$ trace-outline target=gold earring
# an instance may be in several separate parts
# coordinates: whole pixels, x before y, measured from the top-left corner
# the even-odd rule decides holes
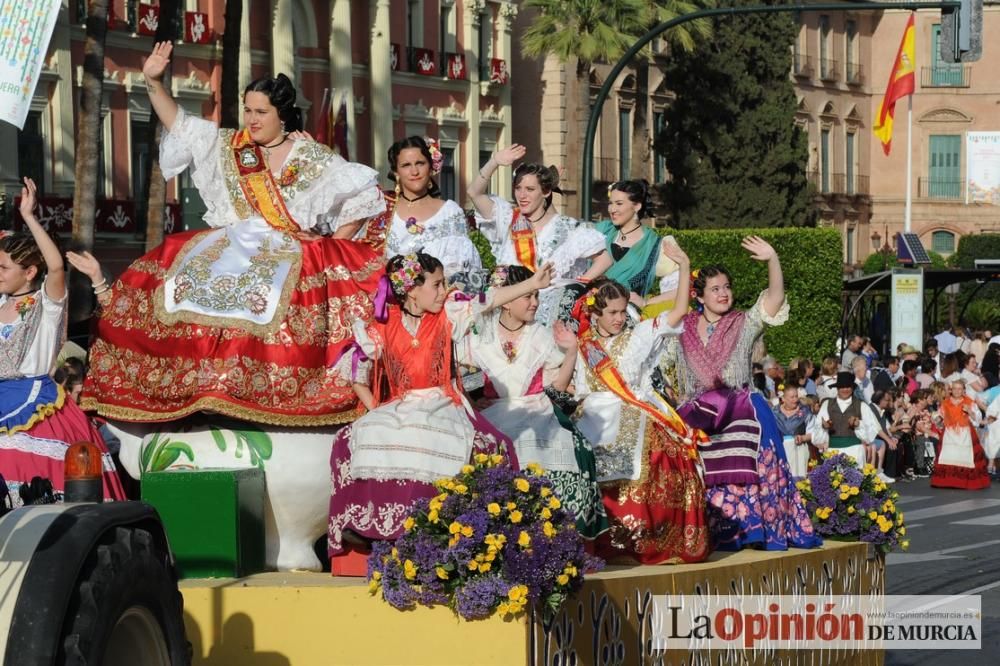
[[[396,198],[400,197],[401,193],[401,187],[400,182],[396,179],[394,189]]]

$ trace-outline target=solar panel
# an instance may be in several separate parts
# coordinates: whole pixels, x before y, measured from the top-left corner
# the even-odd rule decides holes
[[[905,232],[898,234],[897,255],[901,263],[905,263],[917,265],[925,264],[927,265],[931,264],[931,260],[916,233]]]

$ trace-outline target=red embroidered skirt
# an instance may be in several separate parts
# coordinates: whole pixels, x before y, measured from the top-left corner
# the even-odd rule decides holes
[[[169,235],[163,244],[133,263],[112,286],[111,301],[102,310],[90,354],[90,368],[84,391],[83,407],[111,419],[146,422],[174,420],[199,411],[212,411],[256,423],[291,426],[337,425],[357,417],[357,399],[348,381],[336,376],[330,368],[352,339],[351,323],[359,317],[369,319],[372,311],[371,298],[384,265],[383,257],[366,244],[328,238],[301,242],[301,266],[298,279],[286,292],[290,301],[282,316],[265,325],[247,326],[232,318],[230,326],[192,316],[164,317],[163,286],[168,271],[185,247],[193,247],[208,230]]]

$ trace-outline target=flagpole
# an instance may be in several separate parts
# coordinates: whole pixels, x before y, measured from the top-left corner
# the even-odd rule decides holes
[[[907,120],[907,139],[906,162],[906,183],[905,198],[904,221],[904,232],[908,233],[911,232],[912,220],[912,120],[913,113],[912,104],[913,93],[907,96],[908,101]]]

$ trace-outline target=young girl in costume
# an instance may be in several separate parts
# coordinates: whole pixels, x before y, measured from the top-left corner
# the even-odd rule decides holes
[[[594,446],[604,505],[612,528],[597,540],[597,553],[610,560],[636,560],[644,564],[692,562],[703,561],[710,552],[705,509],[705,488],[700,475],[696,445],[697,434],[689,428],[651,386],[651,371],[662,350],[664,337],[680,333],[679,323],[687,307],[688,258],[673,244],[666,251],[683,268],[678,300],[672,310],[625,330],[630,289],[606,278],[598,279],[578,303],[581,317],[580,349],[575,378],[575,395],[581,402],[577,411],[577,425]]]
[[[531,291],[483,314],[474,325],[470,343],[472,365],[481,368],[486,377],[483,416],[513,440],[519,462],[523,466],[532,463],[540,465],[555,486],[555,492],[565,508],[576,514],[578,531],[584,538],[593,539],[607,528],[607,521],[597,484],[594,453],[591,446],[562,410],[555,407],[546,393],[549,389],[564,393],[570,384],[576,363],[577,339],[562,323],[556,323],[554,331],[534,321],[539,305],[539,292]],[[531,280],[534,273],[525,267],[500,265],[493,272],[492,286],[509,288]]]
[[[330,506],[328,550],[332,558],[345,554],[345,531],[369,540],[397,538],[415,500],[437,494],[432,481],[457,474],[474,453],[502,453],[516,466],[516,456],[510,441],[470,407],[463,394],[455,370],[454,345],[466,335],[478,315],[549,284],[552,267],[544,266],[533,278],[517,285],[489,290],[482,298],[471,299],[456,290],[447,291],[442,262],[421,252],[411,255],[398,255],[389,260],[376,298],[374,322],[357,321],[354,326],[355,348],[339,360],[336,371],[350,380],[367,413],[339,432],[334,442],[331,458],[333,489]]]
[[[514,170],[513,177],[515,208],[501,197],[487,194],[490,179],[499,166],[508,167],[525,156],[526,148],[518,143],[494,153],[468,188],[468,193],[476,208],[479,229],[489,241],[498,264],[523,266],[533,271],[548,261],[554,264],[554,277],[562,282],[540,292],[535,321],[549,327],[558,318],[564,283],[575,280],[588,281],[601,275],[613,263],[605,250],[603,236],[589,226],[559,212],[553,204],[553,194],[561,193],[557,168],[535,163],[523,163]],[[571,302],[562,314],[567,316]]]
[[[59,498],[64,488],[64,456],[70,445],[82,441],[92,442],[101,450],[104,475],[104,497],[123,500],[124,494],[112,460],[99,433],[76,404],[50,376],[64,338],[67,294],[63,261],[59,251],[35,217],[36,185],[26,177],[21,193],[20,212],[29,231],[4,235],[0,241],[0,394],[0,472],[8,485],[4,492],[31,481],[36,476],[51,480],[55,496]]]
[[[939,408],[943,421],[941,429],[941,444],[930,479],[930,484],[934,487],[968,489],[981,489],[990,487],[987,458],[979,440],[977,431],[982,415],[975,401],[966,394],[966,381],[959,378],[949,383],[949,396],[942,400]]]
[[[700,453],[705,467],[708,507],[714,548],[734,550],[753,544],[772,551],[794,547],[814,547],[821,544],[792,480],[775,419],[767,399],[754,388],[751,380],[752,350],[767,325],[779,325],[787,321],[788,311],[780,262],[774,249],[760,237],[747,237],[742,244],[754,259],[768,263],[769,286],[747,312],[734,309],[730,274],[723,266],[711,266],[701,269],[692,287],[700,307],[684,316],[682,335],[671,341],[664,356],[665,374],[677,377],[673,387],[684,404],[677,410],[687,423],[709,435],[712,441],[701,444]]]

